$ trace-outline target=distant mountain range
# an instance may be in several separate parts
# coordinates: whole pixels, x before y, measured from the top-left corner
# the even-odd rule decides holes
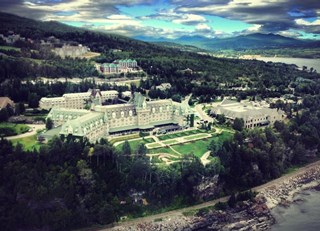
[[[308,40],[296,39],[270,33],[269,34],[255,33],[254,34],[244,35],[234,37],[226,38],[209,38],[201,36],[183,36],[179,38],[175,39],[159,38],[155,38],[143,36],[138,36],[134,38],[136,39],[149,42],[167,42],[180,44],[185,45],[197,46],[197,47],[208,50],[225,50],[230,49],[234,50],[245,49],[266,49],[279,48],[302,47],[320,47],[320,41],[314,40]]]
[[[72,27],[55,21],[43,22],[21,17],[11,14],[0,12],[0,34],[5,33],[10,30],[29,38],[41,38],[53,35],[68,40],[76,41],[84,44],[89,41],[98,42],[106,42],[109,47],[113,49],[122,49],[129,50],[136,46],[146,47],[154,49],[153,45],[156,44],[165,47],[175,48],[186,51],[221,50],[265,49],[278,48],[313,47],[320,48],[320,40],[304,40],[291,38],[273,34],[264,34],[258,33],[228,38],[209,38],[201,36],[185,36],[175,39],[170,39],[162,37],[158,38],[143,36],[137,36],[133,38],[130,38],[110,33],[105,33],[94,31],[89,31],[82,28]],[[84,32],[85,36],[78,36]],[[96,42],[92,46],[98,45]]]

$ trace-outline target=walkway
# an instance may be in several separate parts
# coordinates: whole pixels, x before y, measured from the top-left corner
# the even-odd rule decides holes
[[[21,134],[15,136],[11,136],[5,137],[4,138],[8,140],[12,140],[16,139],[23,138],[35,135],[36,133],[37,135],[37,130],[41,130],[45,129],[45,125],[43,124],[25,124],[28,126],[32,129],[31,131]]]
[[[206,112],[202,109],[205,105],[201,104],[197,104],[195,107],[195,109],[197,113],[202,120],[210,122],[214,122],[214,119],[212,117],[208,116]]]
[[[210,155],[211,151],[207,151],[200,159],[202,164],[205,166],[211,162],[212,161],[208,160],[208,158]]]

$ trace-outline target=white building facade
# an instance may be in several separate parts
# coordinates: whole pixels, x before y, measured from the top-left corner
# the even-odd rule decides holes
[[[239,102],[227,99],[224,99],[219,105],[211,109],[211,113],[216,115],[223,114],[226,118],[232,122],[237,118],[243,119],[244,123],[244,127],[249,129],[264,126],[273,125],[275,121],[281,121],[286,118],[285,113],[281,110],[269,108],[269,105],[263,102]]]
[[[93,98],[97,98],[102,102],[103,102],[109,99],[114,99],[118,97],[118,91],[113,90],[105,91],[101,91],[98,89],[89,89],[88,92],[78,93],[71,93],[65,94],[61,97],[56,97],[50,98],[44,97],[40,99],[39,106],[42,109],[49,110],[54,107],[58,108],[79,109],[83,109],[88,102]]]
[[[99,139],[106,136],[111,133],[116,133],[137,130],[151,130],[158,126],[173,124],[184,126],[188,123],[186,119],[187,115],[192,114],[191,110],[187,104],[174,102],[170,99],[164,100],[147,101],[146,98],[139,93],[135,93],[133,99],[130,103],[104,106],[96,104],[92,110],[80,110],[60,108],[53,108],[50,112],[47,118],[51,118],[54,122],[55,126],[62,125],[60,135],[66,136],[71,135],[77,137],[87,137],[89,141],[94,142]]]

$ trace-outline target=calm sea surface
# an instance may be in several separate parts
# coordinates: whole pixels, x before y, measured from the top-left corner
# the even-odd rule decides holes
[[[275,57],[256,57],[257,60],[261,60],[267,62],[269,61],[274,62],[280,62],[288,64],[294,64],[301,68],[304,66],[305,66],[309,69],[312,67],[317,70],[318,73],[320,73],[320,59],[316,59],[298,58],[293,58]]]
[[[315,190],[309,190],[301,193],[296,196],[295,199],[301,200],[290,205],[290,207],[286,208],[281,207],[277,207],[272,210],[272,215],[276,218],[277,222],[272,228],[272,231],[320,231],[320,192]]]

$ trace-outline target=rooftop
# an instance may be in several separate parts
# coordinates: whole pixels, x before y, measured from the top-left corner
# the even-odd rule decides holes
[[[7,107],[7,105],[9,105],[13,107],[14,107],[14,102],[8,97],[0,97],[0,109]]]

